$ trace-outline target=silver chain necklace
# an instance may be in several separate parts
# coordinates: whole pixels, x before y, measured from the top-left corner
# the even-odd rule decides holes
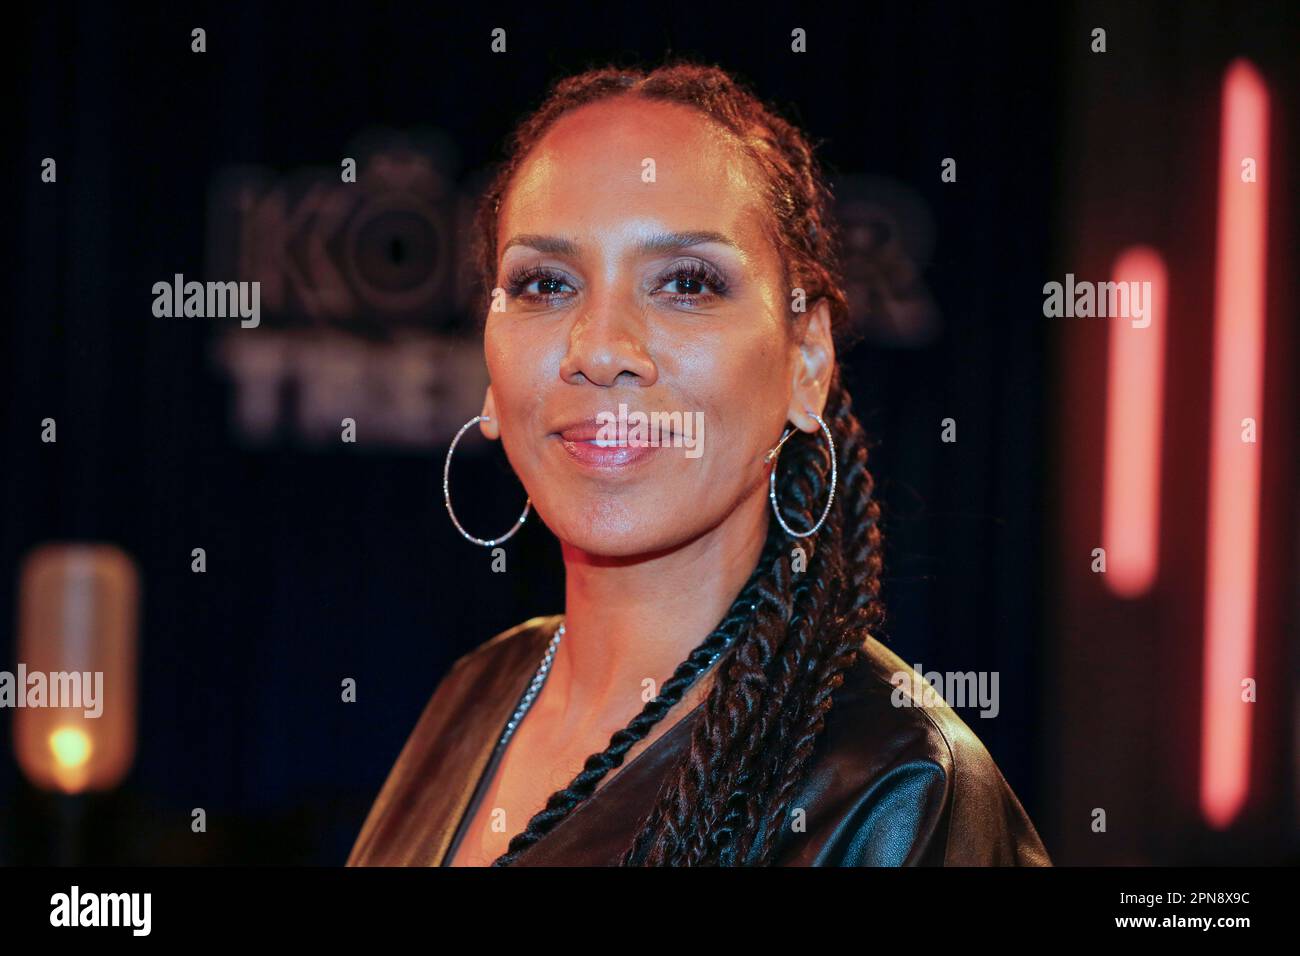
[[[560,642],[565,632],[565,625],[562,621],[559,627],[549,643],[544,657],[523,698],[509,721],[497,747],[504,747],[531,706],[545,681],[550,669]]]
[[[551,668],[558,647],[565,633],[565,624],[563,620],[549,643],[541,663],[518,706],[507,724],[497,748],[504,747],[511,737],[536,698],[545,682]],[[698,676],[702,676],[734,642],[734,633],[710,658]],[[755,608],[751,604],[751,612]]]

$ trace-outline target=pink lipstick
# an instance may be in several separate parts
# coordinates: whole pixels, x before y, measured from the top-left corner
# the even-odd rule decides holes
[[[604,471],[624,469],[648,459],[661,449],[662,445],[654,445],[648,440],[635,440],[629,439],[620,442],[616,436],[610,436],[611,428],[590,418],[565,426],[553,434],[569,457],[582,465]]]

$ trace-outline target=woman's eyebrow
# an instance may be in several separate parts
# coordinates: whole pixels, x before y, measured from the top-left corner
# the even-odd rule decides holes
[[[676,232],[656,233],[644,238],[637,243],[635,248],[637,252],[659,254],[676,251],[705,243],[717,243],[738,249],[737,244],[724,234],[712,231]],[[579,252],[577,243],[562,237],[527,234],[521,234],[510,239],[502,249],[502,254],[513,246],[522,245],[544,253],[556,255],[575,255]]]

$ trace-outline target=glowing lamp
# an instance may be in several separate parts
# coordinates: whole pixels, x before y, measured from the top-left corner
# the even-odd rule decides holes
[[[14,710],[14,744],[19,767],[35,787],[67,794],[109,789],[121,782],[131,766],[135,753],[138,577],[134,563],[124,552],[110,545],[69,544],[40,546],[25,558],[20,573],[19,614],[16,668],[4,676],[0,693]]]

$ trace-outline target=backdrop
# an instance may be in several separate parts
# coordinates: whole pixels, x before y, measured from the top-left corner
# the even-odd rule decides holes
[[[467,210],[512,123],[561,75],[596,63],[653,63],[666,53],[691,54],[733,70],[820,140],[845,225],[858,342],[842,356],[860,416],[875,444],[871,464],[885,512],[887,643],[922,670],[998,672],[1001,700],[996,719],[963,708],[1061,863],[1092,861],[1085,819],[1060,819],[1063,747],[1103,702],[1060,709],[1065,624],[1055,616],[1071,413],[1059,363],[1063,322],[1044,317],[1044,283],[1069,271],[1083,174],[1114,146],[1107,131],[1079,139],[1100,70],[1113,97],[1166,90],[1164,122],[1215,117],[1216,102],[1176,96],[1192,80],[1213,92],[1231,56],[1252,55],[1271,79],[1279,122],[1295,107],[1294,31],[1277,6],[1202,5],[1194,16],[1170,7],[868,4],[845,11],[711,14],[692,4],[519,11],[293,3],[222,5],[44,5],[24,11],[9,31],[16,77],[11,302],[0,328],[6,395],[0,576],[0,667],[15,668],[21,562],[45,542],[111,542],[135,562],[141,586],[138,753],[122,786],[86,801],[74,852],[86,862],[341,864],[388,769],[434,687],[455,657],[522,619],[563,609],[559,546],[538,521],[511,540],[506,574],[451,527],[440,497],[442,457],[456,428],[479,410],[485,373],[469,302]],[[51,860],[68,810],[26,781],[10,752],[0,756],[0,863]],[[473,529],[507,527],[524,499],[500,449],[470,435],[456,456],[457,511]],[[155,315],[155,283],[259,278],[260,323]],[[1172,861],[1179,851],[1129,834],[1112,855],[1140,863]],[[1090,771],[1126,787],[1120,765],[1098,759]],[[198,840],[189,827],[193,809],[206,809],[209,831]],[[357,160],[358,185],[339,183],[344,157]],[[356,703],[339,701],[344,679],[356,680]],[[806,30],[807,53],[791,51],[793,29]],[[1108,27],[1106,51],[1094,51],[1093,27]],[[341,439],[341,419],[356,421],[356,442]],[[955,420],[958,441],[941,441],[944,419]],[[506,52],[492,51],[493,29],[505,30]],[[46,418],[57,423],[57,442],[41,440]],[[42,181],[45,159],[56,160],[57,180]]]

